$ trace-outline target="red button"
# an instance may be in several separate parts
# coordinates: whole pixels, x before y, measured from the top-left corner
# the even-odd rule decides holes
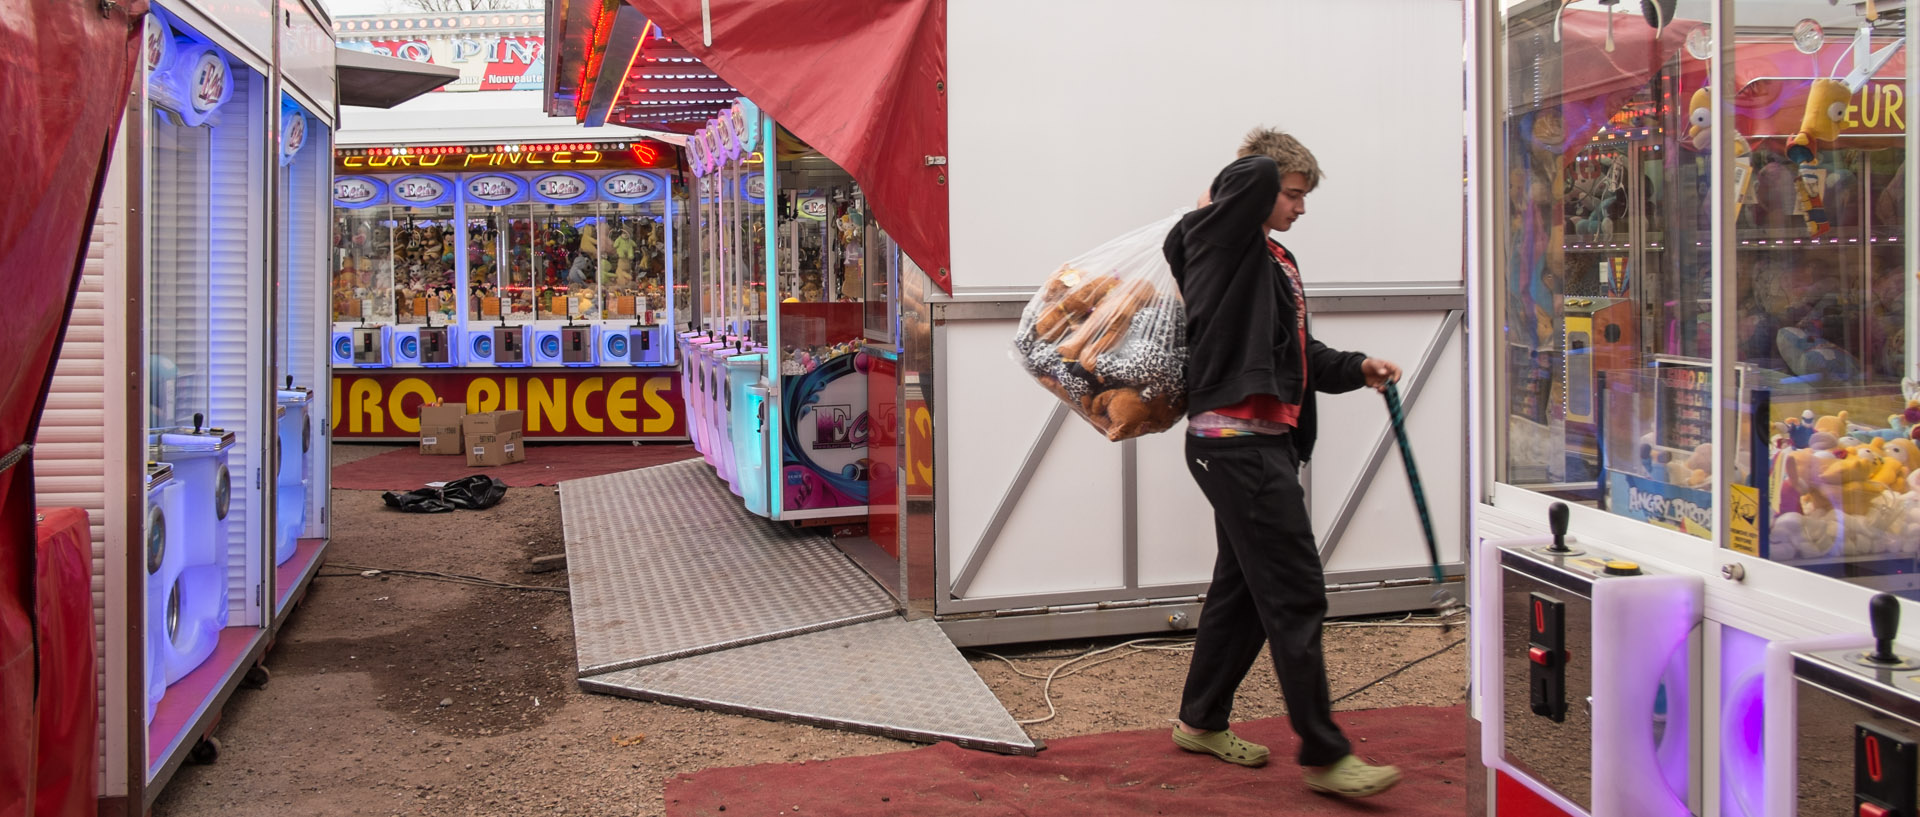
[[[1540,647],[1530,647],[1529,652],[1529,657],[1532,662],[1542,666],[1550,666],[1551,658],[1551,654],[1548,649]]]
[[[1859,807],[1859,817],[1889,817],[1893,813],[1888,809],[1869,803],[1861,803]]]

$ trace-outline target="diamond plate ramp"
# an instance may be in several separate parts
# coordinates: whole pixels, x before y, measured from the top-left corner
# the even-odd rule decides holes
[[[579,674],[585,676],[891,616],[897,610],[893,599],[829,541],[752,515],[700,459],[560,483],[560,489]]]
[[[589,691],[926,742],[950,740],[964,747],[1031,756],[1038,749],[933,621],[890,618],[582,678],[579,686]]]

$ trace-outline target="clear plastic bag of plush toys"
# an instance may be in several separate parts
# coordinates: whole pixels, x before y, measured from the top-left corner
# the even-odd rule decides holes
[[[1014,342],[1014,357],[1042,385],[1113,441],[1169,430],[1184,416],[1186,351],[1184,306],[1161,248],[1178,215],[1141,227],[1067,262],[1051,274],[1024,310]]]

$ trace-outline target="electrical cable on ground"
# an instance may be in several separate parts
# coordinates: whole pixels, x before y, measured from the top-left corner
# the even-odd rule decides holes
[[[1190,652],[1193,648],[1193,639],[1156,637],[1129,641],[1103,648],[1092,648],[1075,653],[1045,653],[1019,656],[1019,660],[1040,660],[1067,658],[1044,675],[1024,671],[1009,658],[995,653],[979,650],[969,651],[1004,662],[1018,676],[1043,681],[1043,699],[1049,708],[1046,717],[1016,720],[1023,726],[1045,723],[1057,717],[1058,710],[1051,698],[1052,683],[1102,664],[1147,652]],[[1329,629],[1345,629],[1379,627],[1418,627],[1437,628],[1450,626],[1448,619],[1459,617],[1465,610],[1457,610],[1438,616],[1415,616],[1410,614],[1396,621],[1376,622],[1331,622],[1325,626]],[[1389,679],[1425,661],[1438,656],[1465,642],[1464,637],[1440,649],[1412,661],[1334,700],[1337,703]],[[1067,670],[1069,666],[1122,649],[1130,651],[1105,657]]]
[[[372,578],[385,575],[392,575],[499,589],[505,589],[569,593],[569,587],[522,585],[474,576],[415,569],[371,567],[341,563],[330,563],[326,566],[354,572],[346,573],[318,573],[315,577],[361,577]]]
[[[1463,637],[1442,648],[1410,662],[1396,669],[1334,699],[1330,704],[1336,704],[1389,679],[1425,661],[1438,656],[1452,649],[1465,643],[1466,639]]]

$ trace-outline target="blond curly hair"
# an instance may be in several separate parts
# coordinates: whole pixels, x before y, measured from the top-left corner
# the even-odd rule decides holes
[[[1259,127],[1250,131],[1244,139],[1237,155],[1242,158],[1257,155],[1263,155],[1275,161],[1283,178],[1290,173],[1300,173],[1306,178],[1309,192],[1317,187],[1325,176],[1314,155],[1294,137],[1278,129]]]

